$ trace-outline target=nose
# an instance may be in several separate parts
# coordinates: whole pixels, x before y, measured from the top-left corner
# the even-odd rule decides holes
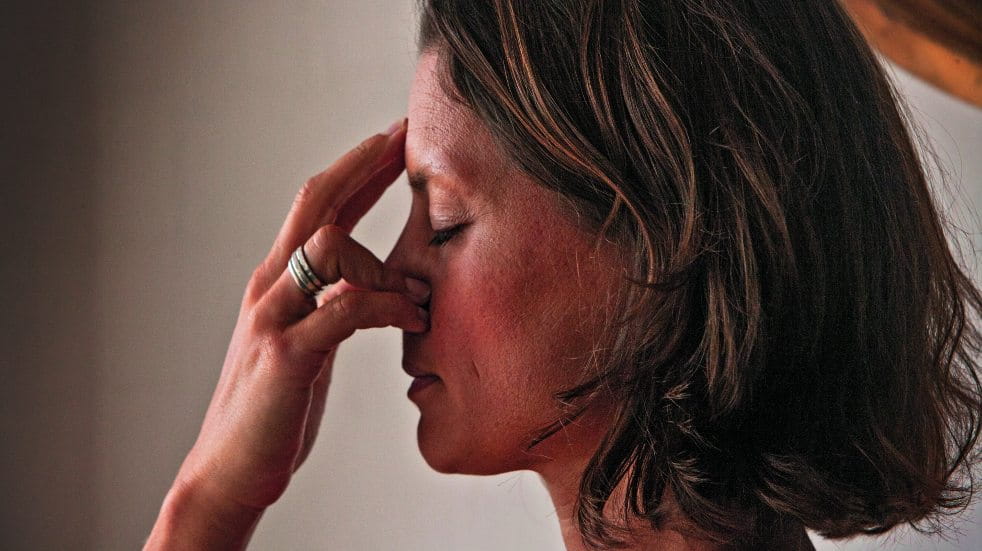
[[[426,268],[424,251],[421,250],[420,242],[424,236],[415,235],[416,231],[413,228],[411,216],[407,221],[395,244],[383,262],[386,268],[393,269],[403,273],[408,276],[430,283]]]
[[[432,294],[432,279],[425,260],[425,244],[421,244],[422,236],[415,235],[416,231],[413,230],[412,218],[410,217],[403,229],[396,243],[383,262],[383,265],[387,268],[395,270],[407,276],[421,281],[430,287]],[[421,306],[428,310],[430,306],[430,301]]]

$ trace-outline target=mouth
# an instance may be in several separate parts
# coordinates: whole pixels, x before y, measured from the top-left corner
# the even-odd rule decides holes
[[[432,384],[440,381],[439,377],[430,375],[428,376],[418,377],[414,378],[409,388],[407,393],[410,398],[414,398],[421,390],[431,385]]]
[[[425,371],[415,364],[407,360],[403,359],[402,366],[404,371],[414,378],[408,390],[408,397],[412,400],[417,400],[422,390],[436,383],[441,381],[440,377],[432,373]]]
[[[403,359],[402,366],[403,370],[409,375],[415,378],[433,378],[437,379],[439,378],[436,374],[429,372],[423,370],[416,365]]]

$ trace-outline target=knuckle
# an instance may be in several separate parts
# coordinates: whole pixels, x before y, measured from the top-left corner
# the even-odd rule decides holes
[[[246,304],[250,305],[254,305],[259,302],[269,287],[271,283],[272,274],[276,273],[271,268],[269,259],[266,259],[253,269],[247,282],[243,299]]]
[[[273,327],[275,327],[275,321],[272,319],[266,306],[267,300],[260,299],[255,305],[244,310],[242,316],[246,331],[254,337],[258,337],[270,333]]]
[[[342,241],[345,237],[336,226],[328,225],[318,229],[310,239],[307,251],[311,263],[316,265],[316,270],[321,278],[326,278],[325,281],[329,283],[335,281],[342,276],[338,273],[337,260]]]
[[[242,318],[247,330],[252,334],[258,334],[262,333],[262,330],[265,325],[265,320],[260,314],[260,308],[252,307],[242,310]]]
[[[312,176],[305,181],[295,197],[294,202],[294,206],[305,204],[313,193],[317,180],[315,176]]]
[[[358,144],[352,151],[353,155],[357,158],[363,158],[367,156],[371,150],[371,138]]]
[[[265,360],[271,365],[278,365],[285,359],[290,357],[292,353],[292,347],[289,342],[282,334],[276,333],[266,333],[258,338],[258,345],[260,352],[260,357]]]
[[[251,275],[246,285],[244,296],[244,300],[246,304],[254,304],[261,298],[261,290],[264,284],[265,274],[260,268],[256,268]]]
[[[343,233],[339,227],[332,224],[319,227],[311,239],[311,245],[319,251],[324,252],[331,251],[337,248],[344,237]]]
[[[334,313],[341,319],[353,318],[358,315],[362,308],[363,302],[362,293],[349,292],[338,296],[333,301]]]
[[[260,283],[265,276],[266,268],[266,263],[267,262],[263,261],[254,268],[250,275],[249,282],[250,285],[256,284]]]

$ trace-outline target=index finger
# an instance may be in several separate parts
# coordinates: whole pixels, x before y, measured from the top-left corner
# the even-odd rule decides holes
[[[263,292],[273,284],[295,248],[306,241],[319,227],[333,223],[347,200],[362,187],[373,173],[401,154],[401,139],[405,133],[405,118],[392,125],[386,133],[377,134],[367,139],[333,163],[330,167],[309,179],[298,193],[268,256],[263,263],[262,273],[258,275],[262,281],[256,282],[258,291]]]
[[[376,172],[355,192],[349,198],[341,208],[336,219],[333,223],[343,228],[350,233],[359,220],[366,214],[379,199],[387,188],[398,178],[405,168],[404,147],[396,146],[396,150],[386,163]],[[398,143],[402,143],[399,137],[392,138]]]

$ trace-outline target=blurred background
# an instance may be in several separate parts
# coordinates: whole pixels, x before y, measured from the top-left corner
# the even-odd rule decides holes
[[[0,549],[139,549],[148,535],[167,489],[195,438],[219,373],[246,280],[267,251],[301,183],[361,140],[404,115],[415,62],[413,0],[261,1],[6,1],[0,9],[0,55],[3,71],[0,141],[2,252],[0,331]],[[534,472],[518,472],[492,477],[441,475],[429,470],[415,446],[416,409],[404,396],[410,381],[400,368],[400,331],[389,328],[358,333],[341,347],[318,443],[286,493],[264,516],[249,548],[261,550],[563,550],[559,528],[548,497]],[[956,223],[965,264],[982,280],[973,251],[982,249],[982,109],[888,65],[924,139],[935,150],[938,203]],[[982,514],[977,506],[954,520],[947,541],[900,530],[884,538],[835,543],[814,538],[820,550],[890,549],[945,550],[982,548]],[[354,237],[384,259],[408,215],[410,196],[403,175],[354,231]]]

